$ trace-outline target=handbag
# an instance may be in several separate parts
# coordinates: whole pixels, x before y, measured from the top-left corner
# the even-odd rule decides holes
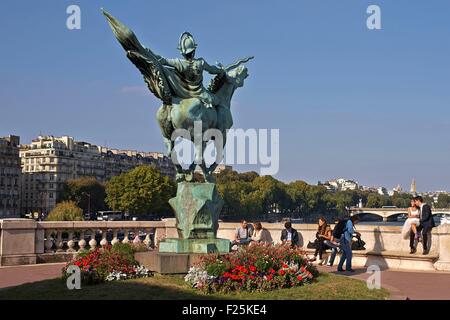
[[[317,249],[318,245],[317,247],[317,240],[316,240],[313,242],[309,241],[307,245],[307,248],[310,249]]]
[[[352,250],[358,251],[359,250],[366,250],[364,246],[365,246],[366,243],[360,238],[357,238],[357,240],[353,242],[352,243]]]

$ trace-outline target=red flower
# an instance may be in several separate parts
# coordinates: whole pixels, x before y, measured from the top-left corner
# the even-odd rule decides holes
[[[285,275],[285,271],[281,269],[280,269],[278,273],[280,274],[278,275],[284,276]]]
[[[270,274],[266,276],[267,280],[269,281],[273,279],[273,276]]]
[[[256,271],[256,267],[252,265],[249,267],[250,271],[255,272]]]
[[[272,268],[268,270],[270,271],[269,272],[272,274],[276,273],[274,272],[276,271]]]
[[[282,266],[284,268],[288,268],[288,265],[283,263]]]
[[[303,279],[303,278],[300,274],[298,277],[297,275],[297,280],[300,281],[304,280]]]
[[[248,277],[251,279],[252,280],[256,279],[255,278],[255,276],[252,275]]]

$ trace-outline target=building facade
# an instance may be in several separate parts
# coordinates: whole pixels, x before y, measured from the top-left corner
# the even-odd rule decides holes
[[[22,200],[22,212],[25,214],[37,212],[47,214],[54,208],[65,181],[85,177],[93,177],[101,182],[105,182],[115,176],[128,171],[140,165],[153,165],[164,174],[174,178],[175,174],[175,169],[170,159],[158,153],[147,153],[125,150],[109,149],[105,147],[100,147],[86,142],[76,141],[71,137],[65,136],[61,137],[45,136],[40,136],[28,145],[21,145],[20,154],[22,170],[22,186],[21,190]]]
[[[334,192],[338,191],[355,190],[359,189],[359,187],[358,183],[352,180],[345,179],[341,178],[337,179],[333,179],[328,181],[323,184],[327,189],[329,191],[334,191]]]
[[[20,138],[17,136],[9,136],[7,137],[0,138],[0,218],[9,218],[20,217],[20,207],[21,201],[20,197],[21,171],[19,153],[19,148]]]

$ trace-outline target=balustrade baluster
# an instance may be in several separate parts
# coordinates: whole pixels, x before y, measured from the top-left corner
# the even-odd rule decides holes
[[[102,248],[108,245],[108,242],[106,238],[107,238],[107,230],[103,229],[102,232],[102,240],[100,241],[100,245]]]
[[[91,232],[91,238],[89,242],[90,250],[92,251],[96,249],[97,243],[96,239],[95,238],[96,234],[96,230],[94,229],[92,229]]]
[[[151,234],[151,229],[144,229],[145,233],[146,231],[146,236],[143,242],[144,242],[147,247],[149,247],[151,244],[151,239],[150,232]]]
[[[45,238],[46,236],[45,245],[45,253],[52,253],[53,251],[52,249],[53,245],[52,236],[53,230],[49,229],[48,228],[45,232]]]
[[[75,242],[73,239],[74,237],[74,233],[73,231],[69,231],[68,236],[68,240],[67,244],[68,246],[67,252],[70,253],[76,252],[75,248],[74,250]]]
[[[118,230],[116,229],[114,230],[113,231],[113,238],[111,242],[111,245],[113,245],[119,242],[120,242],[118,238]]]
[[[123,243],[128,243],[130,242],[129,237],[129,231],[130,230],[126,229],[124,231],[124,238],[122,242]]]
[[[57,230],[56,233],[57,231],[57,236],[56,245],[57,249],[56,252],[63,252],[63,248],[64,244],[62,238],[62,232],[63,234],[62,230]]]
[[[83,231],[80,231],[80,240],[78,241],[79,251],[80,252],[84,251],[86,246],[86,242],[84,238],[85,238],[85,231],[81,230]]]

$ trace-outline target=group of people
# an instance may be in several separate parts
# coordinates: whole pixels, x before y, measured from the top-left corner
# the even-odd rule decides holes
[[[345,272],[355,272],[352,268],[352,245],[354,236],[355,238],[360,239],[360,233],[356,231],[355,226],[359,221],[359,216],[353,216],[349,219],[342,219],[337,222],[333,230],[324,217],[319,218],[318,229],[316,235],[316,239],[314,242],[315,251],[314,256],[310,261],[315,262],[320,265],[323,263],[323,254],[326,250],[331,249],[331,254],[327,264],[329,266],[333,266],[335,258],[339,250],[342,254],[336,270],[342,272],[344,271],[343,267],[345,262],[346,266]]]
[[[315,249],[314,256],[310,261],[315,262],[320,265],[324,263],[323,255],[327,250],[331,250],[331,254],[326,264],[329,266],[333,266],[337,253],[341,251],[341,256],[337,268],[338,272],[355,272],[352,268],[352,246],[354,237],[361,243],[360,233],[356,231],[355,225],[360,221],[357,215],[349,218],[338,220],[333,230],[324,217],[320,217],[318,221],[318,228],[316,234],[316,238],[313,245]],[[421,196],[416,196],[411,201],[411,206],[408,210],[408,218],[403,227],[402,234],[405,239],[409,238],[410,242],[411,254],[416,254],[418,243],[422,241],[423,249],[423,254],[426,255],[430,252],[431,244],[431,232],[435,225],[432,215],[431,207],[425,203]],[[259,221],[253,225],[242,219],[240,226],[236,229],[234,241],[232,243],[233,246],[246,245],[257,243],[273,244],[273,240],[269,230],[263,227]],[[287,221],[284,225],[280,239],[283,244],[288,243],[294,246],[300,246],[299,234],[292,226],[291,222]]]
[[[261,222],[254,223],[254,226],[246,221],[247,220],[242,220],[239,227],[235,230],[235,237],[232,243],[232,246],[247,245],[254,243],[273,244],[273,240],[270,231],[265,228],[263,228]],[[285,229],[283,229],[281,235],[281,239],[280,239],[282,243],[289,243],[293,246],[299,246],[299,236],[297,230],[292,227],[292,223],[289,221],[285,223]]]
[[[343,264],[346,263],[346,271],[353,271],[351,266],[352,256],[352,239],[354,236],[358,237],[361,235],[355,230],[354,226],[359,220],[358,216],[354,216],[349,219],[340,221],[333,230],[323,217],[319,218],[316,244],[316,249],[314,257],[311,261],[316,261],[318,255],[319,259],[318,263],[322,264],[322,258],[323,254],[327,249],[331,249],[332,253],[328,262],[328,266],[332,266],[339,249],[342,253],[338,266],[338,271],[343,271]],[[253,243],[273,244],[273,240],[269,230],[263,228],[261,223],[257,222],[253,225],[242,219],[239,227],[236,229],[234,239],[232,243],[232,247],[243,245],[250,245]],[[292,246],[300,246],[300,241],[298,231],[292,227],[292,223],[288,220],[284,225],[284,229],[282,230],[280,239],[283,244],[289,244]]]

